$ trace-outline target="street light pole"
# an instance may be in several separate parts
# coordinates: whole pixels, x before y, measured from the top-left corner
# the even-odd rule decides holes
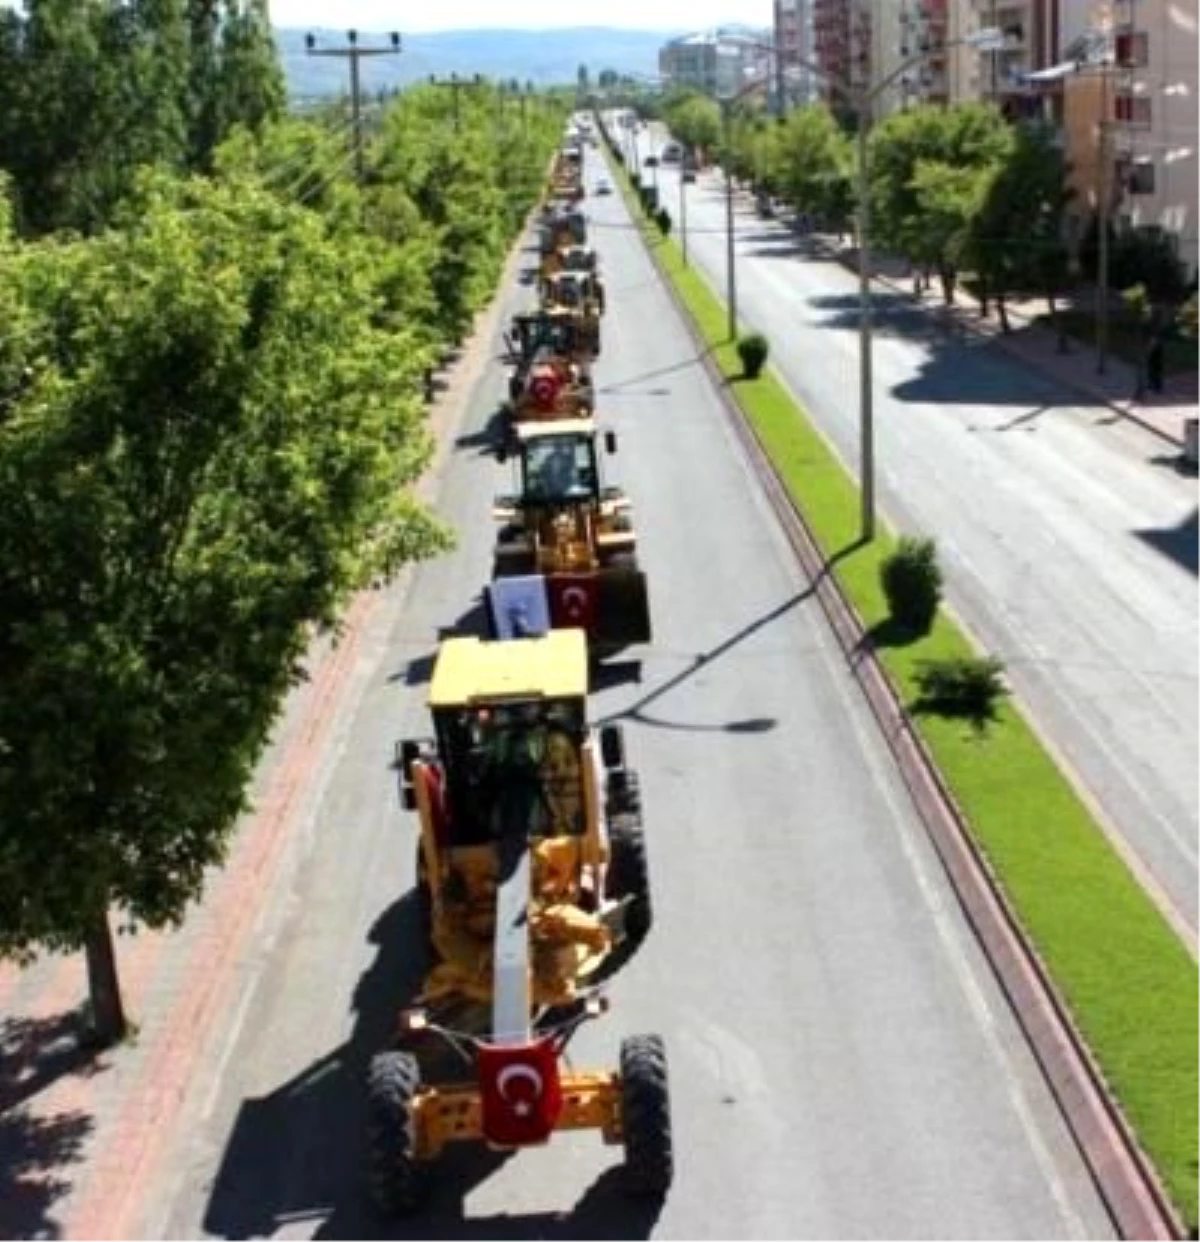
[[[685,169],[681,166],[679,176],[680,228],[682,260],[683,265],[686,269],[688,263],[687,221],[686,208],[686,184]]]
[[[727,338],[734,343],[737,339],[737,299],[732,172],[731,167],[731,125],[730,120],[731,102],[723,99],[722,106],[725,147],[723,158],[725,179],[727,260]]]
[[[874,454],[872,302],[871,298],[869,242],[870,226],[867,126],[868,107],[865,100],[858,119],[856,142],[859,300],[860,304],[860,431],[861,539],[871,541],[875,533],[875,477]]]
[[[1109,223],[1112,192],[1110,187],[1109,122],[1109,75],[1106,55],[1102,71],[1098,153],[1099,165],[1097,182],[1098,259],[1096,305],[1095,310],[1097,373],[1104,374],[1106,370],[1109,288]]]

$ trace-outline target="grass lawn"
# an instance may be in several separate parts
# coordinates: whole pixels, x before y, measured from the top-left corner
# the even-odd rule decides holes
[[[1197,971],[1192,958],[1107,841],[1097,823],[1018,711],[1006,703],[982,734],[959,721],[922,714],[915,719],[975,837],[1047,967],[1114,1092],[1193,1235],[1198,1222],[1197,1183],[1200,1077]],[[733,344],[727,341],[725,307],[695,268],[684,268],[677,244],[644,223],[645,234],[686,303],[724,376],[733,381],[731,391],[760,435],[775,466],[827,557],[853,547],[858,538],[859,500],[855,482],[770,368],[756,381],[740,380],[741,366]],[[880,564],[894,546],[894,537],[883,529],[873,543],[843,554],[833,570],[868,629],[885,621],[888,613],[879,584]],[[918,660],[976,653],[960,629],[943,614],[930,634],[908,645],[881,647],[881,659],[909,707],[918,697],[914,676]],[[632,207],[636,205],[626,178],[619,179]]]

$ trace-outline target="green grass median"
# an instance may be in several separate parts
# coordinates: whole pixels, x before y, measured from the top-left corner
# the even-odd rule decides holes
[[[1197,967],[1187,950],[1120,858],[1082,800],[1018,710],[1006,703],[982,733],[959,721],[921,713],[913,718],[985,855],[1193,1236],[1198,1222],[1197,1181],[1200,1079]],[[685,267],[677,244],[646,221],[623,169],[617,179],[659,260],[686,305],[718,366],[827,558],[838,557],[832,569],[868,630],[887,621],[887,608],[879,583],[880,564],[895,546],[895,536],[882,527],[870,545],[858,545],[860,506],[856,482],[770,367],[756,380],[745,380],[735,346],[727,339],[726,307],[695,267]],[[910,709],[919,699],[915,676],[919,660],[978,653],[954,621],[942,613],[930,634],[906,645],[879,646],[881,660]]]

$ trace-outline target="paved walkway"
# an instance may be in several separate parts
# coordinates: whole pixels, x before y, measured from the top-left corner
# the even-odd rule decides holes
[[[315,640],[306,660],[307,679],[294,688],[251,790],[254,805],[233,836],[228,862],[209,877],[203,894],[179,929],[119,937],[116,944],[124,1000],[136,1032],[119,1046],[95,1053],[81,1040],[86,978],[81,954],[46,954],[26,968],[0,960],[0,1237],[133,1237],[126,1230],[168,1144],[199,1059],[209,1054],[210,1039],[223,1023],[233,1022],[259,954],[286,910],[290,885],[304,858],[313,813],[335,754],[337,724],[361,694],[366,665],[359,657],[390,596],[403,589],[397,584],[388,591],[364,590],[347,606],[337,646],[326,637]],[[438,376],[428,421],[438,443],[434,461],[415,491],[430,502],[467,394],[487,361],[494,320],[503,302],[497,299],[478,319],[479,330]],[[515,287],[522,250],[515,248],[500,287]]]

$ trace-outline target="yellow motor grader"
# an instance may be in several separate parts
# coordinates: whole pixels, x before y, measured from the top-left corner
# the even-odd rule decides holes
[[[582,627],[597,658],[652,637],[646,578],[637,562],[637,539],[629,500],[620,487],[602,485],[599,444],[610,454],[616,451],[616,433],[609,429],[602,436],[591,418],[522,424],[516,428],[516,493],[497,498],[493,512],[499,524],[491,582],[487,590],[491,632],[504,637],[551,627]]]
[[[584,637],[577,629],[517,641],[445,640],[439,651],[429,691],[434,737],[400,744],[403,802],[419,816],[418,882],[433,965],[419,998],[398,1017],[395,1046],[374,1056],[369,1072],[369,1172],[373,1198],[387,1215],[419,1209],[438,1157],[453,1143],[482,1143],[504,1151],[545,1144],[556,1131],[597,1129],[608,1144],[622,1144],[629,1190],[661,1197],[673,1179],[673,1153],[666,1057],[661,1038],[650,1034],[622,1040],[618,1070],[586,1071],[565,1064],[562,1056],[576,1028],[609,1008],[601,986],[614,964],[650,930],[649,892],[636,777],[625,766],[622,738],[612,725],[595,738],[587,720],[588,671]]]

